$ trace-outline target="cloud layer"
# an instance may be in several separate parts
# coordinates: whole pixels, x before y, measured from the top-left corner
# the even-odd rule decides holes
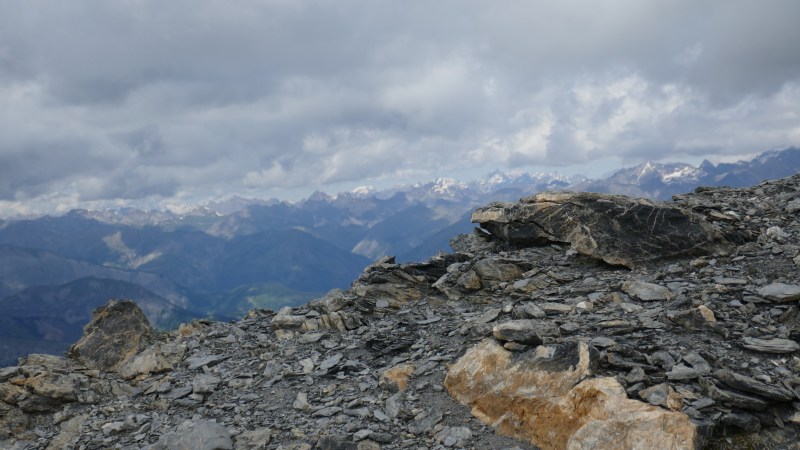
[[[533,166],[556,169],[612,158],[622,164],[648,159],[735,158],[771,148],[800,144],[800,38],[800,3],[792,0],[690,2],[679,0],[634,1],[485,2],[462,0],[432,2],[271,0],[75,1],[61,2],[32,0],[0,3],[0,209],[22,211],[37,204],[65,208],[96,201],[167,200],[240,193],[273,193],[434,176],[461,170]]]

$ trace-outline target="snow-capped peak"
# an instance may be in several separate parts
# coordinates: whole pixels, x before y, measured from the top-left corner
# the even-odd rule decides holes
[[[432,190],[438,194],[443,195],[451,195],[457,191],[462,190],[468,188],[468,185],[466,183],[450,178],[439,178],[434,181]]]
[[[351,190],[351,194],[357,197],[366,197],[376,192],[376,189],[372,186],[368,185],[366,186],[359,186]]]

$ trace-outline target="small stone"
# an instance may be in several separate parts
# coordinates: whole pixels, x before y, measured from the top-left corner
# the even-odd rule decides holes
[[[443,417],[442,413],[437,411],[428,411],[422,413],[415,418],[413,423],[409,427],[410,432],[415,435],[420,435],[432,429]]]
[[[457,285],[467,290],[477,290],[481,288],[481,280],[477,273],[473,270],[469,270],[460,276],[456,282]]]
[[[500,313],[502,312],[502,308],[493,308],[488,310],[483,314],[474,320],[475,323],[480,324],[485,324],[490,322],[496,320]]]
[[[513,314],[516,319],[529,319],[536,318],[540,319],[546,317],[546,313],[539,307],[532,303],[528,302],[513,309]]]
[[[391,419],[382,411],[376,408],[373,412],[373,417],[379,421],[384,422],[390,422]]]
[[[683,405],[683,399],[673,388],[666,384],[663,383],[638,392],[639,396],[652,405],[665,407],[674,411],[679,411]]]
[[[744,411],[734,411],[726,414],[721,418],[721,424],[728,426],[732,426],[748,432],[756,432],[760,430],[761,424],[757,417]]]
[[[303,375],[304,374],[311,374],[313,371],[315,366],[313,360],[310,358],[305,358],[299,361]]]
[[[576,323],[572,322],[568,322],[559,326],[559,329],[565,334],[571,334],[575,332],[580,329],[580,325]]]
[[[338,353],[324,360],[320,365],[320,370],[324,372],[328,372],[332,368],[339,364],[343,357],[343,353]]]
[[[235,437],[235,447],[237,450],[241,449],[265,450],[270,442],[272,434],[272,429],[265,427],[245,432]]]
[[[682,357],[684,361],[690,364],[698,373],[702,374],[706,374],[710,373],[712,368],[705,359],[701,357],[698,353],[694,352],[690,352]]]
[[[311,406],[308,402],[308,395],[304,392],[298,392],[292,406],[296,409],[303,411],[307,411],[311,410]]]
[[[713,311],[704,305],[699,305],[697,308],[700,314],[707,322],[712,323],[716,323],[716,319]]]
[[[537,330],[536,322],[532,320],[523,319],[521,320],[513,320],[496,325],[493,329],[493,333],[496,339],[503,341],[512,341],[529,345],[538,345],[542,343],[542,339]]]
[[[200,394],[208,394],[214,392],[217,388],[221,381],[221,379],[212,375],[204,374],[197,374],[192,381],[193,393]]]
[[[272,379],[282,374],[284,368],[281,364],[275,361],[268,361],[265,365],[264,371],[263,372],[263,376],[268,380]]]
[[[314,417],[329,417],[342,411],[341,407],[332,406],[330,407],[325,407],[313,412],[312,415]]]
[[[617,344],[615,340],[605,337],[599,336],[591,339],[590,344],[597,348],[606,348],[615,346]]]
[[[320,437],[315,447],[321,450],[356,450],[357,448],[356,444],[345,435],[328,435]]]
[[[103,434],[107,436],[119,433],[125,430],[125,423],[121,421],[116,421],[114,422],[106,423],[101,427]]]
[[[773,283],[756,289],[756,293],[760,296],[768,300],[780,303],[788,302],[800,299],[800,285],[787,284],[783,283]]]
[[[619,306],[621,309],[627,313],[635,313],[644,310],[643,306],[632,303],[626,302],[622,302]]]
[[[445,426],[442,430],[434,435],[436,442],[446,447],[465,447],[467,443],[472,437],[472,432],[469,428],[461,426],[462,427],[457,427]]]
[[[402,391],[406,389],[410,376],[414,373],[415,367],[413,364],[401,364],[385,371],[382,376],[382,380],[390,386],[394,386],[398,390]]]
[[[698,372],[696,369],[685,366],[681,364],[673,366],[671,371],[666,373],[667,378],[671,380],[677,380],[675,381],[693,379],[698,377]]]
[[[386,415],[391,419],[397,418],[400,413],[401,402],[398,396],[400,394],[396,394],[389,397],[386,401],[384,406]]]
[[[204,366],[208,367],[212,367],[228,358],[221,355],[196,355],[198,356],[193,356],[186,359],[188,366],[188,370],[196,370]]]
[[[652,283],[646,282],[639,280],[628,280],[623,284],[622,289],[627,294],[644,301],[650,301],[667,300],[671,299],[674,295],[670,290],[662,286]]]
[[[353,434],[353,438],[357,441],[360,441],[367,438],[368,437],[372,434],[372,431],[368,429],[362,429]]]
[[[742,340],[742,346],[748,349],[767,353],[782,354],[792,353],[796,351],[800,350],[800,344],[792,340],[779,338],[767,339],[763,339],[744,337]]]
[[[546,313],[557,314],[567,314],[574,310],[572,306],[559,303],[549,302],[544,302],[539,305],[542,310]]]

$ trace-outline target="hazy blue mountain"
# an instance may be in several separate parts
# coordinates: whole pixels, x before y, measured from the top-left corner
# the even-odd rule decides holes
[[[783,150],[774,150],[763,153],[749,161],[715,164],[705,161],[698,167],[682,163],[660,163],[646,162],[634,167],[621,169],[606,179],[582,182],[570,189],[621,194],[665,200],[676,194],[688,192],[699,186],[720,186],[743,187],[757,184],[764,180],[784,177],[800,172],[800,149],[788,148]]]
[[[0,360],[8,360],[37,350],[43,347],[42,341],[47,342],[45,346],[49,351],[64,351],[81,336],[83,326],[88,322],[94,309],[104,304],[111,298],[122,298],[135,300],[153,325],[160,328],[171,328],[198,316],[138,285],[122,281],[116,280],[87,277],[59,285],[29,287],[15,294],[0,300],[0,341],[5,342],[0,347]]]
[[[800,172],[800,149],[794,148],[789,148],[784,150],[776,150],[765,152],[750,161],[742,161],[735,163],[729,163],[719,164],[715,166],[705,161],[701,164],[700,169],[704,174],[702,181],[706,185],[724,185],[734,187],[740,187],[751,186],[767,179],[779,178]]]
[[[181,307],[188,307],[188,300],[183,289],[168,278],[154,273],[118,269],[62,256],[43,250],[23,248],[0,243],[0,298],[11,295],[33,286],[58,285],[70,282],[82,278],[90,277],[120,281],[145,286],[158,295]]]
[[[229,290],[238,286],[269,282],[275,282],[298,291],[324,292],[335,287],[343,288],[348,286],[371,261],[359,255],[344,251],[330,243],[299,230],[277,230],[233,238],[225,243],[224,251],[214,261],[215,274],[218,290]]]
[[[404,262],[423,261],[441,252],[446,253],[452,252],[449,242],[454,237],[460,234],[470,233],[476,226],[470,222],[471,213],[467,213],[454,223],[448,226],[438,230],[418,245],[402,253],[398,253],[396,258],[400,262]]]

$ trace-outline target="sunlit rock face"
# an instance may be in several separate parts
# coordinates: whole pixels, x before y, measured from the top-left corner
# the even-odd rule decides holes
[[[487,339],[472,348],[451,367],[445,380],[445,387],[454,398],[472,408],[472,413],[482,421],[495,427],[498,432],[528,441],[544,449],[633,449],[642,448],[687,449],[695,448],[698,443],[698,431],[687,415],[670,411],[628,398],[622,385],[613,377],[590,378],[597,363],[597,352],[585,343],[556,346],[540,346],[527,352],[513,353],[505,349],[496,341]]]

